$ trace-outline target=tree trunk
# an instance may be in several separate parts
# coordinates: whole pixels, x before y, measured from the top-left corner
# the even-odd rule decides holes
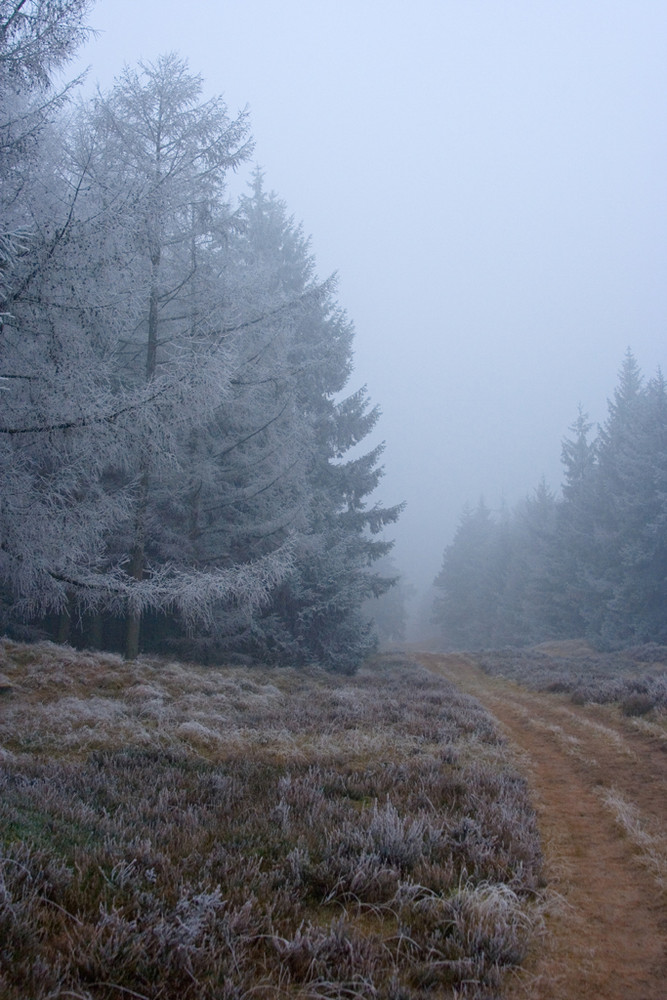
[[[145,554],[145,522],[148,505],[150,456],[146,446],[142,459],[142,472],[135,519],[135,538],[130,562],[129,575],[139,581],[143,579]],[[159,245],[154,251],[152,257],[152,274],[149,301],[147,347],[145,376],[148,383],[154,378],[157,365],[158,330],[159,320],[159,272],[161,256]],[[125,659],[132,660],[138,656],[141,624],[141,612],[131,607],[128,613],[125,646]]]
[[[91,617],[90,622],[89,636],[88,643],[92,649],[103,649],[103,623],[102,616],[99,612],[95,612]]]
[[[139,653],[139,646],[141,619],[141,613],[132,610],[129,614],[126,631],[125,650],[125,660],[135,660]]]
[[[67,644],[70,637],[71,626],[70,601],[67,608],[60,613],[58,621],[57,643],[62,644]]]
[[[144,577],[145,559],[145,521],[147,509],[149,488],[148,461],[146,456],[143,463],[144,469],[141,479],[136,511],[135,526],[135,540],[132,552],[128,575],[139,582]],[[130,606],[128,613],[125,646],[125,658],[130,661],[137,658],[139,651],[140,630],[141,622],[141,612]]]

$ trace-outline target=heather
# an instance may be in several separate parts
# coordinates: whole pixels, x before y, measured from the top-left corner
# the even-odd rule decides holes
[[[0,719],[0,996],[8,1000],[76,997],[97,1000],[129,996],[150,998],[349,997],[413,1000],[436,996],[486,998],[500,996],[504,970],[520,964],[538,924],[541,859],[534,816],[525,784],[509,760],[507,745],[480,704],[403,657],[374,659],[354,677],[339,677],[319,670],[207,668],[142,658],[133,662],[51,645],[25,646],[6,641],[2,644]]]
[[[664,718],[667,713],[667,646],[649,643],[608,652],[596,650],[586,642],[572,641],[545,643],[529,649],[508,648],[494,651],[485,651],[475,656],[475,660],[484,671],[492,675],[503,676],[535,690],[565,694],[576,704],[592,703],[615,705],[624,716],[633,717],[650,715],[655,719]]]

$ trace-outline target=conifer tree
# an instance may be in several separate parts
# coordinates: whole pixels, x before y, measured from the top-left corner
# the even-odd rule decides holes
[[[497,634],[498,612],[504,581],[501,569],[499,534],[490,510],[482,498],[475,508],[465,507],[452,543],[445,549],[442,567],[434,582],[439,594],[434,603],[434,622],[439,625],[443,639],[448,648],[476,648],[493,645]]]
[[[561,459],[564,470],[561,502],[558,507],[558,518],[554,564],[557,586],[554,599],[559,611],[560,633],[564,637],[584,636],[588,630],[588,622],[594,617],[595,593],[591,580],[591,571],[595,541],[594,516],[597,468],[598,440],[589,438],[594,427],[580,404],[576,419],[570,428],[572,436],[563,440],[561,451]]]
[[[667,430],[664,380],[659,375],[646,386],[632,353],[628,350],[609,409],[608,419],[601,430],[596,505],[597,578],[596,589],[603,599],[598,629],[603,639],[609,642],[663,638],[667,633],[664,620],[665,602],[667,598],[664,521],[665,437]]]
[[[137,655],[140,621],[149,621],[148,641],[163,649],[165,640],[182,638],[196,619],[216,642],[263,651],[278,660],[318,661],[336,669],[352,669],[372,643],[371,630],[360,611],[364,599],[390,585],[371,566],[391,545],[379,536],[400,510],[368,503],[379,480],[381,447],[349,457],[378,419],[363,390],[341,399],[351,369],[352,327],[335,300],[335,279],[317,281],[309,245],[277,197],[265,193],[260,172],[235,213],[225,201],[225,177],[251,153],[246,112],[231,119],[221,98],[201,102],[201,82],[175,54],[125,71],[109,94],[82,106],[71,127],[48,131],[48,99],[39,104],[5,165],[15,185],[1,205],[0,264],[5,311],[0,370],[6,384],[0,398],[1,580],[26,613],[90,611],[127,622],[126,656]],[[81,1],[1,3],[0,42],[11,48],[25,11],[60,14],[72,22],[54,35],[56,51],[68,51],[79,36],[76,17],[87,5]],[[32,61],[18,82],[45,81],[58,56],[49,57],[26,29]],[[267,615],[256,611],[270,593],[274,600]],[[0,125],[8,136],[16,120],[6,114]],[[0,96],[0,114],[16,108]],[[28,218],[32,228],[26,237],[18,223]]]
[[[667,641],[667,391],[661,372],[646,384],[631,350],[627,352],[608,409],[608,416],[597,437],[590,440],[592,426],[582,408],[561,449],[565,475],[562,499],[555,499],[544,483],[506,518],[494,523],[485,507],[465,513],[454,541],[445,551],[442,571],[435,584],[442,591],[434,612],[448,642],[478,645],[482,642],[524,644],[548,639],[586,636],[596,645],[608,647],[637,642]]]
[[[279,199],[264,191],[261,173],[255,175],[252,194],[241,203],[242,238],[246,245],[244,264],[255,277],[252,285],[270,289],[275,319],[281,319],[281,363],[272,377],[278,399],[289,402],[296,453],[291,474],[280,478],[281,489],[288,484],[293,507],[286,506],[295,540],[295,569],[277,590],[268,610],[254,616],[247,629],[246,648],[265,658],[292,663],[317,662],[333,670],[352,671],[375,643],[373,628],[361,610],[365,598],[382,593],[392,582],[371,570],[373,562],[389,551],[392,544],[381,538],[383,528],[397,519],[402,505],[390,508],[367,504],[381,477],[381,446],[355,458],[345,458],[373,429],[379,416],[378,408],[369,407],[365,389],[339,400],[351,370],[353,328],[334,298],[335,278],[319,283],[315,279],[315,265],[307,242]]]
[[[81,336],[79,291],[71,285],[69,266],[82,243],[74,225],[74,206],[79,192],[62,177],[62,144],[55,123],[73,85],[57,90],[52,86],[53,75],[68,61],[87,34],[83,20],[90,5],[86,0],[0,0],[0,355],[0,578],[10,603],[18,602],[27,613],[65,605],[71,575],[89,576],[99,550],[101,533],[119,507],[86,487],[87,477],[95,478],[100,450],[111,445],[105,361],[89,340]]]

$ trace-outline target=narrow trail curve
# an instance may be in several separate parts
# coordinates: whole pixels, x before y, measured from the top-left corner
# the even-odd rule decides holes
[[[416,657],[425,667],[450,679],[459,689],[476,697],[497,719],[518,752],[518,764],[530,782],[545,855],[547,880],[557,902],[547,915],[547,933],[526,964],[526,970],[507,987],[507,997],[518,1000],[666,1000],[667,989],[667,745],[640,732],[602,706],[574,706],[562,696],[533,692],[503,679],[486,676],[469,657],[423,653]],[[626,817],[625,827],[618,821],[619,813]]]

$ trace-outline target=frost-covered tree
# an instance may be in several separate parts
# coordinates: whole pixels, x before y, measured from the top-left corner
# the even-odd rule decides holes
[[[557,584],[554,602],[558,610],[560,634],[566,637],[585,635],[588,629],[587,622],[594,617],[593,607],[595,596],[591,581],[595,540],[595,498],[599,439],[590,437],[594,426],[580,404],[576,420],[569,428],[571,435],[562,441],[561,460],[563,467],[562,500],[558,506],[557,532],[553,557]]]
[[[0,175],[2,182],[0,189],[0,320],[12,294],[12,273],[18,258],[27,252],[28,237],[33,227],[29,206],[23,194],[32,181],[32,171],[43,157],[42,141],[59,108],[63,105],[73,84],[57,91],[51,86],[53,73],[67,61],[87,35],[83,20],[90,6],[89,0],[0,0]]]
[[[232,225],[223,195],[226,172],[238,167],[251,153],[246,112],[231,120],[221,98],[201,102],[202,79],[190,73],[186,63],[171,53],[136,70],[126,68],[108,96],[100,96],[80,123],[78,153],[86,179],[106,212],[112,206],[116,219],[122,221],[124,244],[121,248],[125,314],[132,319],[119,334],[117,348],[123,385],[143,386],[150,392],[165,390],[173,406],[167,426],[171,437],[168,447],[147,433],[126,465],[133,476],[132,511],[124,544],[117,534],[114,545],[128,550],[128,575],[138,582],[152,577],[170,561],[183,564],[189,554],[187,543],[179,552],[162,529],[161,507],[179,493],[194,500],[196,486],[180,464],[185,437],[193,442],[226,396],[231,395],[234,376],[240,366],[235,307],[225,302],[225,254],[221,249]],[[141,607],[129,603],[126,655],[137,655]],[[169,473],[169,466],[179,469],[176,478]]]
[[[294,539],[295,569],[277,589],[268,610],[249,616],[231,641],[251,652],[279,662],[319,662],[331,669],[352,670],[373,643],[373,631],[360,606],[369,595],[379,593],[391,583],[370,569],[374,560],[389,550],[390,544],[379,537],[384,526],[397,518],[399,508],[366,507],[382,473],[377,464],[382,449],[347,460],[346,455],[373,429],[379,414],[376,408],[369,409],[364,391],[339,399],[350,375],[353,328],[335,300],[335,280],[318,282],[309,243],[277,197],[265,191],[260,172],[254,176],[251,193],[241,200],[234,261],[228,277],[236,289],[233,299],[247,308],[244,366],[236,382],[233,403],[220,406],[219,437],[223,443],[216,511],[224,519],[213,523],[219,537],[251,551],[273,545],[289,530]]]
[[[231,118],[222,99],[201,100],[201,80],[174,54],[123,72],[114,87],[49,129],[49,122],[65,98],[40,95],[33,115],[14,115],[30,86],[43,87],[56,60],[40,48],[49,35],[22,18],[28,11],[69,18],[69,30],[53,34],[54,52],[68,52],[82,32],[76,17],[87,5],[70,2],[1,4],[16,102],[5,101],[5,173],[11,182],[1,190],[0,275],[4,304],[0,367],[4,383],[0,399],[0,574],[13,614],[93,613],[108,626],[126,624],[125,653],[136,655],[142,619],[154,647],[181,638],[196,620],[212,641],[299,662],[316,660],[339,669],[351,669],[371,643],[370,628],[359,610],[364,599],[389,585],[371,566],[390,546],[379,535],[398,513],[367,501],[380,478],[380,449],[348,457],[378,420],[363,391],[341,399],[351,368],[352,327],[335,300],[335,280],[318,282],[308,242],[275,196],[265,193],[259,172],[235,212],[226,201],[225,176],[246,160],[251,150],[246,112]],[[17,70],[13,45],[20,34],[30,55],[24,71]],[[272,606],[262,615],[256,609],[270,597]]]
[[[73,213],[78,191],[65,181],[60,170],[62,148],[54,122],[70,88],[57,92],[51,86],[52,74],[70,57],[86,33],[82,20],[90,4],[81,0],[20,0],[0,3],[0,307],[2,325],[0,347],[0,578],[10,595],[35,610],[64,603],[69,578],[75,568],[88,575],[100,537],[116,503],[105,501],[100,509],[83,481],[95,478],[101,441],[110,442],[108,402],[104,366],[80,331],[76,291],[65,283],[64,259],[72,260],[81,235],[74,232]],[[89,435],[98,439],[89,452],[82,442]],[[121,423],[123,414],[114,412]]]
[[[14,218],[22,226],[29,222],[20,193],[27,181],[30,167],[41,155],[40,140],[68,96],[73,84],[56,91],[51,84],[53,76],[73,55],[79,45],[89,34],[83,21],[91,5],[90,0],[0,0],[0,174],[2,178],[0,197],[3,232],[7,233],[7,220]]]
[[[235,217],[236,230],[226,245],[225,288],[234,308],[230,322],[236,322],[238,354],[230,395],[219,407],[212,431],[215,442],[214,476],[201,537],[208,551],[258,553],[273,549],[280,540],[305,526],[309,491],[306,472],[314,444],[309,408],[309,386],[319,370],[326,366],[332,349],[333,331],[322,322],[322,306],[331,293],[328,285],[317,282],[309,244],[276,195],[265,192],[261,170],[255,172],[249,194],[241,198]]]
[[[373,570],[373,564],[391,550],[392,544],[382,534],[386,526],[396,521],[402,509],[402,504],[387,508],[368,502],[384,473],[379,463],[384,446],[379,446],[360,456],[347,458],[347,453],[369,433],[378,419],[379,411],[368,406],[365,389],[337,402],[324,399],[332,408],[322,406],[315,427],[321,437],[309,474],[313,495],[310,514],[310,526],[299,550],[296,570],[281,587],[275,605],[276,618],[285,639],[285,651],[299,661],[314,662],[340,672],[352,672],[376,644],[375,630],[362,606],[369,597],[378,597],[392,585],[392,580]]]
[[[573,437],[564,439],[561,450],[561,459],[564,470],[563,495],[565,500],[574,502],[580,495],[581,491],[589,482],[596,466],[597,448],[597,442],[590,440],[590,434],[593,428],[587,413],[579,406],[577,418],[570,428]]]
[[[308,243],[287,215],[284,203],[264,190],[262,174],[256,170],[249,195],[243,197],[234,216],[234,227],[215,255],[219,260],[221,299],[220,316],[235,339],[234,371],[227,390],[208,421],[185,439],[179,465],[188,472],[181,492],[169,491],[161,505],[161,521],[171,532],[170,546],[188,549],[196,563],[203,566],[224,565],[265,557],[306,528],[309,497],[307,470],[315,447],[306,391],[315,369],[325,366],[333,343],[321,321],[321,303],[330,293],[327,285],[316,282]],[[251,625],[253,607],[218,607],[214,627],[187,646],[201,655],[214,655],[214,650],[232,648]],[[172,638],[180,632],[179,623],[171,621]]]
[[[543,478],[533,493],[515,508],[511,526],[504,530],[512,537],[511,552],[507,574],[511,579],[506,581],[499,613],[499,619],[509,618],[513,624],[512,629],[505,629],[506,641],[537,642],[559,636],[561,631],[561,568],[559,547],[557,543],[559,504]],[[502,627],[499,623],[499,631],[502,636]]]
[[[27,613],[63,608],[68,602],[125,614],[129,620],[127,653],[136,653],[138,624],[144,609],[178,608],[186,620],[208,615],[212,604],[227,597],[250,607],[264,597],[291,563],[288,551],[242,566],[224,565],[205,570],[161,553],[155,496],[178,464],[183,437],[209,417],[231,385],[235,349],[219,305],[221,292],[208,246],[219,239],[219,223],[226,210],[218,198],[224,172],[245,157],[246,116],[230,123],[220,101],[196,105],[200,82],[173,58],[161,60],[142,93],[140,77],[127,73],[122,87],[107,102],[101,97],[64,150],[54,133],[47,155],[32,164],[33,185],[22,194],[23,210],[31,222],[28,248],[16,259],[2,346],[2,372],[9,386],[0,401],[0,439],[8,460],[2,464],[3,575],[14,598],[23,601]],[[146,545],[149,539],[158,558],[148,567]]]

